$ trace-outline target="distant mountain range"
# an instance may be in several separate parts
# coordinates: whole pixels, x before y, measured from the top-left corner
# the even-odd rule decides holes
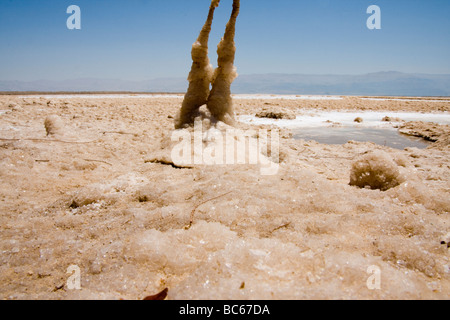
[[[384,96],[450,96],[450,75],[410,74],[395,72],[380,72],[361,75],[291,75],[281,74],[253,75],[243,76],[237,79],[235,89],[236,93],[261,93],[294,94],[335,95],[361,95]]]
[[[381,72],[361,75],[313,75],[291,74],[268,74],[240,75],[233,84],[232,92],[238,94],[254,94],[258,93],[273,94],[320,95],[360,95],[383,96],[450,96],[450,75],[414,74],[395,72]],[[23,81],[0,81],[0,91],[74,92],[172,92],[185,92],[188,86],[187,80],[182,78],[164,78],[142,81],[127,81],[123,80],[87,78],[59,81],[44,80],[27,82]]]

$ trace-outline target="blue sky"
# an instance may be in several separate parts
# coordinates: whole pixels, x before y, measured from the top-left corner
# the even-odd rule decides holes
[[[131,80],[142,80],[163,77],[186,77],[190,68],[190,49],[206,19],[210,0],[0,0],[0,80],[19,80],[26,81],[42,79],[58,80],[89,77]],[[291,0],[241,0],[241,13],[238,20],[236,65],[240,74],[280,73],[325,74],[359,74],[383,71],[395,71],[417,73],[450,74],[450,0],[317,0],[313,1]],[[222,36],[231,11],[232,0],[223,0],[216,12],[210,43],[210,60],[216,65],[216,46]],[[378,5],[382,12],[382,30],[370,30],[366,27],[367,9],[372,4]],[[81,7],[81,30],[67,30],[67,8],[70,4]]]

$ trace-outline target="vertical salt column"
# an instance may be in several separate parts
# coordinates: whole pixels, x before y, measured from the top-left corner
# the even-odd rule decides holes
[[[235,38],[235,30],[236,22],[240,9],[240,0],[233,0],[233,10],[229,21],[226,27],[225,34],[218,46],[218,67],[214,73],[211,92],[209,96],[207,105],[212,115],[216,120],[225,122],[230,125],[234,125],[234,114],[231,93],[231,84],[237,76],[237,71],[234,64],[236,49],[234,38]]]
[[[207,20],[201,31],[197,41],[193,44],[191,53],[193,62],[191,70],[188,79],[189,83],[189,87],[184,99],[181,110],[176,120],[175,127],[178,129],[182,128],[187,124],[192,124],[196,113],[201,106],[207,104],[208,97],[210,93],[210,86],[214,72],[208,57],[208,45],[209,37],[214,16],[214,12],[221,0],[212,0]]]

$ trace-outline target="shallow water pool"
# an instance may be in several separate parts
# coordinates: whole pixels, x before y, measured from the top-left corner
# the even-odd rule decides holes
[[[427,148],[431,143],[419,138],[400,134],[396,129],[382,128],[369,128],[347,127],[325,127],[320,128],[305,128],[294,130],[294,139],[300,139],[308,141],[312,140],[324,144],[336,144],[340,145],[352,140],[362,142],[373,142],[380,145],[402,150],[409,147],[415,147],[421,149]]]
[[[401,112],[374,112],[332,111],[328,112],[312,110],[303,110],[301,115],[297,115],[296,120],[278,120],[262,118],[247,115],[239,117],[239,121],[250,124],[274,125],[283,128],[290,128],[294,133],[294,139],[312,140],[325,144],[344,144],[350,141],[370,142],[398,149],[402,149],[410,147],[414,147],[423,149],[428,147],[430,143],[421,138],[413,137],[399,133],[399,131],[393,127],[401,122],[386,122],[382,119],[387,116],[393,119],[400,119],[406,121],[419,121],[432,122],[440,124],[450,124],[450,117],[449,113],[423,113]],[[363,123],[355,123],[356,117],[363,118]]]

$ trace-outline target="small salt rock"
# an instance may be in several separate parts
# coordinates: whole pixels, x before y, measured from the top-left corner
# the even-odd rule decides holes
[[[52,116],[49,116],[45,119],[44,124],[47,133],[47,137],[49,135],[59,134],[62,133],[64,125],[62,120],[59,116],[55,115],[50,115]]]
[[[361,188],[366,188],[374,190],[377,189],[384,191],[386,191],[399,185],[403,182],[398,166],[387,152],[380,151],[372,151],[355,161],[352,167],[350,181],[350,186],[357,186]]]
[[[23,109],[20,105],[13,103],[11,104],[9,104],[9,108],[13,111],[14,111],[18,112],[23,110]]]
[[[442,237],[440,242],[442,245],[446,245],[449,249],[450,247],[450,232],[448,233]]]
[[[255,115],[258,118],[264,118],[275,119],[279,120],[282,119],[291,120],[295,120],[296,118],[297,117],[293,114],[282,112],[263,111]]]

